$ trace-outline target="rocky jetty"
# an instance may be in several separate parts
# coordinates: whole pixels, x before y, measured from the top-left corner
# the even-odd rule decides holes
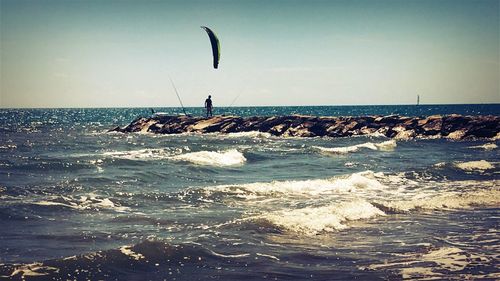
[[[119,132],[147,132],[161,134],[196,133],[230,133],[254,131],[266,132],[276,136],[291,137],[315,137],[319,136],[340,137],[374,134],[382,134],[390,138],[401,139],[409,139],[421,137],[432,138],[442,137],[457,140],[477,138],[500,138],[500,116],[465,116],[453,114],[444,116],[438,115],[423,117],[407,117],[394,115],[384,116],[336,117],[320,117],[296,115],[286,116],[273,116],[269,117],[261,116],[248,117],[228,116],[215,116],[210,118],[181,116],[169,116],[141,117],[134,120],[126,127],[117,127],[109,130]]]

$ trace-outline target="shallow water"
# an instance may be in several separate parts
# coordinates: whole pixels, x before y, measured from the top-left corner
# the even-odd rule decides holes
[[[280,138],[257,132],[232,134],[168,135],[104,133],[114,125],[125,125],[139,114],[147,115],[148,109],[51,109],[21,110],[0,110],[0,221],[0,276],[50,279],[69,276],[77,279],[136,280],[161,279],[192,280],[213,278],[221,280],[304,279],[320,280],[421,278],[428,279],[500,279],[498,218],[500,190],[498,139],[456,142],[438,139],[422,139],[397,142],[377,135],[346,138]],[[239,115],[307,114],[324,115],[397,114],[415,116],[450,113],[499,115],[499,105],[448,106],[299,107],[283,108],[232,108]],[[159,109],[175,113],[177,109]]]

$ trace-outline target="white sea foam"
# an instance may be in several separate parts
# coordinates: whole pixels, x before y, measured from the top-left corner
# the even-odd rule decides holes
[[[219,192],[234,194],[241,198],[254,199],[258,196],[293,196],[297,195],[310,196],[314,196],[344,192],[352,193],[360,189],[374,189],[379,190],[385,187],[377,180],[374,173],[370,171],[365,172],[355,173],[348,176],[336,177],[325,179],[286,181],[260,182],[236,185],[223,185],[204,188],[204,191],[208,193]]]
[[[43,276],[59,272],[59,269],[54,267],[49,266],[45,266],[41,263],[30,263],[32,264],[27,264],[16,267],[14,271],[12,272],[10,276],[4,276],[7,277],[14,277],[18,275],[20,275],[23,281],[25,278],[23,277],[28,276],[30,277],[35,276]]]
[[[307,235],[339,230],[352,226],[349,221],[368,219],[389,213],[410,212],[474,208],[480,206],[500,206],[500,181],[436,181],[423,175],[414,174],[410,179],[404,173],[387,175],[368,171],[326,179],[261,182],[233,185],[224,185],[201,188],[201,191],[208,197],[214,195],[218,198],[224,198],[228,204],[248,204],[251,208],[247,218],[242,220],[270,224],[285,231],[291,231]]]
[[[62,206],[78,210],[97,210],[106,209],[113,210],[119,212],[123,212],[128,210],[128,208],[114,203],[110,199],[106,198],[100,198],[93,194],[85,196],[80,196],[80,198],[76,198],[64,196],[55,196],[48,200],[44,200],[33,202],[33,204],[43,206]]]
[[[471,259],[479,258],[468,254],[467,254],[462,250],[458,248],[452,247],[443,247],[422,255],[422,261],[426,261],[433,262],[437,263],[442,268],[452,271],[457,271],[462,270],[470,263]]]
[[[249,131],[247,132],[241,132],[231,133],[224,135],[223,136],[227,138],[269,138],[272,136],[271,134],[266,132],[253,131]]]
[[[375,146],[380,150],[385,151],[389,151],[395,149],[397,146],[397,142],[394,140],[389,140],[384,142],[378,143],[376,143]]]
[[[442,168],[446,166],[446,162],[439,162],[433,165],[433,166],[437,168]]]
[[[280,259],[278,257],[271,255],[259,253],[257,251],[256,255],[259,256],[268,258],[279,261]]]
[[[397,145],[396,141],[394,140],[388,140],[388,141],[377,143],[368,142],[356,145],[343,147],[325,148],[327,147],[313,146],[313,147],[321,151],[321,152],[335,154],[345,154],[358,151],[359,150],[363,148],[374,150],[389,151],[394,149]]]
[[[135,252],[131,250],[131,247],[133,246],[123,246],[119,248],[120,252],[127,256],[128,256],[136,260],[144,259],[145,258],[144,255]]]
[[[147,148],[149,149],[144,149],[124,151],[114,151],[106,152],[102,153],[103,156],[123,159],[134,160],[153,160],[151,159],[157,160],[166,159],[172,155],[172,152],[165,149],[151,149]]]
[[[480,172],[491,169],[494,169],[494,166],[489,162],[485,160],[481,160],[477,161],[473,161],[457,163],[454,166],[465,171],[478,171]]]
[[[218,253],[214,251],[209,249],[209,251],[212,255],[225,258],[240,258],[250,256],[250,254],[249,253],[233,254],[224,254]]]
[[[482,149],[487,150],[487,151],[496,149],[498,146],[494,143],[487,143],[482,145],[476,146],[472,146],[468,148],[477,149]]]
[[[386,201],[381,202],[379,201],[376,203],[387,209],[398,212],[406,212],[414,210],[427,210],[450,209],[458,209],[479,206],[498,206],[500,203],[500,190],[497,186],[498,182],[489,182],[490,188],[487,188],[485,183],[484,189],[461,192],[449,192],[442,194],[418,194],[412,198]],[[466,182],[463,186],[467,186]]]
[[[240,165],[245,163],[246,159],[243,154],[235,149],[231,149],[224,151],[204,151],[194,152],[178,155],[170,158],[176,160],[185,161],[200,165],[221,166],[227,166]]]
[[[487,263],[491,262],[492,258],[485,255],[480,255],[473,253],[467,252],[459,248],[447,246],[429,250],[427,253],[404,254],[402,259],[391,262],[386,262],[382,264],[372,264],[366,268],[372,270],[377,270],[381,269],[385,270],[390,269],[400,271],[403,280],[417,279],[422,280],[436,280],[447,279],[451,276],[448,273],[462,271],[469,266],[477,266],[478,263]],[[482,279],[495,279],[496,273],[483,275],[480,271],[477,273],[466,273],[460,274],[460,279],[468,280],[472,280],[477,278]]]
[[[8,143],[4,145],[0,145],[0,149],[16,149],[17,147],[17,145],[16,144]]]
[[[363,135],[361,136],[365,137],[369,137],[382,138],[387,138],[384,134],[378,131],[375,131],[375,132]]]
[[[382,173],[375,173],[370,171],[324,179],[260,182],[232,185],[223,185],[201,188],[208,197],[217,192],[225,194],[224,198],[234,198],[250,200],[257,200],[262,204],[266,199],[274,203],[278,201],[303,200],[307,198],[319,198],[323,199],[332,198],[336,200],[340,198],[361,198],[389,210],[400,212],[405,212],[413,210],[452,209],[473,207],[482,205],[491,206],[500,203],[500,196],[499,181],[436,181],[417,175],[413,179],[409,179],[403,174],[386,175]]]
[[[493,141],[500,140],[500,132],[499,132],[496,134],[497,135],[489,139]]]
[[[339,203],[321,207],[310,207],[299,209],[284,210],[267,213],[251,218],[251,220],[264,220],[286,231],[296,232],[308,235],[314,235],[323,232],[330,232],[345,229],[349,227],[347,222],[357,220],[366,219],[378,216],[383,216],[385,213],[364,200],[359,199],[352,201]]]

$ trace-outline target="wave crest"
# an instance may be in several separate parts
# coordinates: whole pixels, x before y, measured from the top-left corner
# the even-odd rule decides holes
[[[177,160],[184,161],[200,165],[219,166],[231,166],[244,164],[247,160],[242,153],[234,149],[229,149],[231,150],[217,152],[213,151],[204,151],[194,152],[178,155],[171,158]]]
[[[487,151],[496,149],[499,147],[494,143],[487,143],[485,144],[476,146],[472,146],[468,148],[475,149],[482,149]]]
[[[314,196],[344,192],[354,192],[359,189],[375,189],[379,190],[384,188],[385,186],[377,180],[374,173],[370,171],[355,173],[348,176],[330,178],[326,179],[301,180],[293,181],[282,181],[260,182],[236,185],[223,185],[204,188],[203,191],[208,195],[218,194],[222,193],[236,196],[240,198],[253,199],[257,196],[281,196],[285,195],[290,196],[298,195],[307,196]]]
[[[477,171],[482,172],[486,170],[493,169],[495,169],[494,168],[493,164],[485,160],[480,160],[478,161],[473,161],[456,163],[455,166],[456,167],[462,170],[467,171]]]
[[[301,233],[308,235],[314,235],[323,232],[331,232],[348,228],[347,222],[357,220],[366,219],[378,216],[384,216],[385,213],[371,204],[360,199],[352,201],[339,203],[321,207],[309,207],[300,209],[284,210],[269,213],[250,218],[250,220],[262,220],[271,224],[283,230]]]
[[[103,156],[108,157],[123,159],[132,160],[157,160],[166,159],[172,155],[172,152],[165,149],[151,149],[147,148],[149,149],[144,149],[124,151],[114,151],[106,152],[102,153]]]
[[[495,262],[495,258],[483,252],[477,253],[451,246],[445,247],[432,247],[422,250],[425,252],[412,253],[403,255],[392,261],[384,261],[384,263],[370,265],[364,268],[360,266],[360,269],[369,270],[399,271],[402,276],[403,280],[445,280],[450,279],[471,280],[480,279],[497,280],[498,273],[484,273],[480,271],[471,271],[463,272],[463,270],[469,267],[476,267],[479,261],[482,264],[489,264]],[[461,272],[460,278],[450,278],[454,272]]]
[[[43,262],[27,264],[1,264],[0,269],[0,278],[5,277],[17,280],[23,280],[27,277],[41,277],[45,280],[123,280],[131,280],[172,279],[172,274],[181,272],[176,270],[191,266],[197,270],[192,271],[190,276],[192,280],[201,280],[206,279],[205,273],[198,272],[201,267],[209,266],[213,268],[220,265],[221,261],[244,258],[249,257],[250,253],[218,253],[198,243],[186,243],[178,245],[157,241],[147,240],[134,245],[124,246],[117,249],[110,249],[62,258],[47,260]],[[130,271],[131,267],[135,270]]]
[[[77,198],[70,196],[59,196],[44,200],[33,202],[34,205],[43,206],[57,206],[69,208],[77,210],[98,210],[104,209],[113,210],[119,212],[126,212],[129,208],[121,205],[112,201],[108,198],[101,198],[95,195],[91,194],[92,195],[84,195]]]
[[[376,143],[368,142],[356,145],[343,147],[338,147],[330,148],[318,146],[313,146],[313,148],[317,149],[321,152],[329,154],[348,154],[346,153],[356,152],[361,149],[364,148],[372,150],[389,151],[394,149],[397,145],[396,140],[390,140],[380,143]]]
[[[243,132],[229,133],[225,135],[224,136],[224,137],[229,138],[262,138],[266,139],[271,137],[272,136],[270,133],[257,131],[249,131],[247,132]]]
[[[389,211],[394,212],[408,212],[414,210],[429,210],[452,209],[457,209],[478,206],[498,206],[500,203],[500,191],[497,187],[493,189],[489,189],[463,193],[450,193],[446,194],[421,197],[417,197],[409,200],[397,200],[381,202],[377,202],[375,205],[387,212]]]

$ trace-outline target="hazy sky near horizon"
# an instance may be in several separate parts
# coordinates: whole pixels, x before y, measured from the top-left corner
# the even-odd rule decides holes
[[[257,105],[322,105],[413,104],[418,93],[422,103],[500,103],[500,29],[498,0],[422,0],[390,1],[386,0],[304,1],[235,0],[223,1],[130,1],[120,0],[94,1],[0,0],[0,107],[168,107],[180,105],[169,81],[171,75],[185,106],[202,106],[207,95],[212,94],[215,106],[231,104],[236,99],[234,106]],[[213,28],[221,43],[221,57],[219,69],[213,69],[210,42],[201,24]]]

